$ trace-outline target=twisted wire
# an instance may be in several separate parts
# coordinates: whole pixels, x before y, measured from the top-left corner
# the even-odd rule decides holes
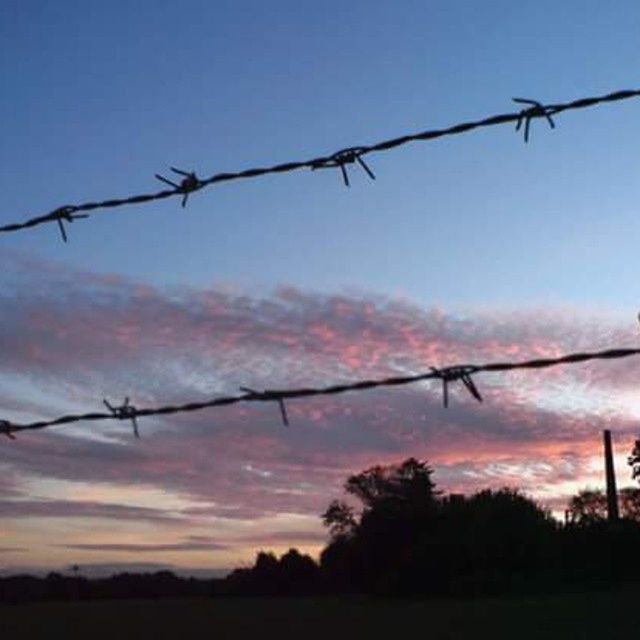
[[[157,192],[58,207],[51,212],[19,222],[0,226],[0,233],[14,232],[53,222],[60,225],[63,239],[67,241],[62,226],[62,220],[71,221],[78,217],[78,213],[108,210],[118,207],[140,204],[181,196],[184,205],[188,194],[218,183],[255,178],[269,174],[280,174],[299,170],[337,167],[342,170],[345,184],[349,185],[345,167],[346,163],[358,162],[366,170],[370,177],[374,177],[367,166],[362,163],[362,156],[374,153],[388,151],[412,142],[433,140],[438,138],[466,133],[476,129],[510,123],[516,123],[518,130],[524,118],[525,124],[525,141],[527,141],[530,121],[537,118],[550,120],[550,116],[573,110],[584,109],[597,105],[640,97],[640,89],[618,91],[600,96],[580,98],[570,102],[543,105],[536,101],[514,99],[520,103],[526,103],[534,105],[516,112],[490,116],[480,120],[464,122],[440,129],[433,129],[405,135],[376,143],[343,149],[327,156],[322,156],[307,160],[288,162],[265,167],[250,168],[243,171],[219,173],[200,179],[192,172],[185,172],[172,168],[175,172],[188,177],[172,189],[166,189]],[[156,176],[165,183],[174,184],[160,176]]]
[[[485,372],[503,372],[515,370],[534,370],[569,364],[576,364],[593,360],[607,360],[620,359],[640,355],[640,348],[621,348],[594,352],[582,352],[567,354],[559,357],[535,359],[516,362],[510,361],[475,364],[454,365],[407,376],[396,376],[379,379],[370,379],[321,387],[312,387],[258,391],[248,389],[241,395],[219,397],[214,399],[177,405],[168,405],[152,408],[135,408],[125,403],[127,411],[120,413],[112,408],[109,413],[99,412],[66,415],[49,420],[20,424],[0,419],[0,432],[13,439],[15,433],[80,422],[132,419],[137,417],[169,415],[196,411],[247,402],[279,402],[285,426],[289,424],[284,411],[284,401],[292,399],[332,395],[383,387],[394,387],[432,379],[455,380],[468,381],[472,375]],[[476,393],[471,392],[475,398],[481,401],[476,388]]]

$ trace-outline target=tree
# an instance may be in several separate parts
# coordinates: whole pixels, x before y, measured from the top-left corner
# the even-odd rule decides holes
[[[273,552],[268,552],[260,551],[257,555],[255,564],[253,570],[255,575],[267,581],[271,580],[277,574],[279,567],[277,558]]]
[[[313,589],[316,585],[318,577],[318,566],[310,556],[301,554],[297,549],[291,548],[286,554],[282,555],[279,562],[280,580],[280,587],[281,591],[292,592],[303,590]]]
[[[596,490],[584,489],[570,499],[568,507],[570,522],[581,525],[588,525],[600,522],[605,521],[607,517],[607,498],[601,490]]]
[[[240,593],[256,595],[295,594],[311,593],[318,590],[319,568],[312,558],[292,548],[279,559],[273,553],[261,551],[257,555],[253,568],[237,569],[228,576],[227,583],[231,593]]]
[[[432,470],[425,462],[410,458],[401,463],[385,466],[377,465],[349,477],[344,486],[345,492],[362,502],[362,510],[358,518],[350,506],[340,501],[333,501],[323,516],[324,524],[331,529],[332,540],[321,556],[322,569],[329,582],[338,588],[357,587],[382,592],[394,592],[399,581],[403,580],[412,565],[415,552],[428,544],[428,535],[435,521],[438,508],[437,492],[431,478]]]
[[[631,487],[624,488],[619,491],[620,511],[622,517],[636,522],[640,522],[640,489]]]
[[[330,504],[326,511],[322,515],[323,524],[328,527],[332,538],[334,539],[342,537],[350,537],[355,531],[357,524],[353,508],[342,501],[334,500]]]
[[[576,524],[587,525],[605,521],[608,515],[607,496],[600,490],[582,490],[570,500],[568,507],[571,522]],[[640,489],[631,487],[621,489],[618,494],[620,517],[640,523]]]
[[[636,478],[640,476],[640,440],[636,440],[631,454],[628,458],[628,463],[632,468],[632,478]]]
[[[413,458],[409,458],[399,465],[375,466],[355,475],[349,477],[344,487],[346,492],[358,498],[363,504],[365,511],[374,509],[390,503],[401,504],[433,504],[436,496],[435,485],[431,479],[433,471],[426,463]]]

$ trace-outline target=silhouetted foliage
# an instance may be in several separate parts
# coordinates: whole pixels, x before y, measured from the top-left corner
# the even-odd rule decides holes
[[[169,571],[161,571],[153,573],[141,574],[122,573],[106,578],[87,579],[80,576],[66,576],[59,573],[50,573],[45,578],[23,575],[0,578],[0,602],[18,603],[39,600],[76,600],[150,598],[196,596],[201,597],[225,592],[225,583],[221,580],[199,580],[192,578],[181,578]]]
[[[640,440],[636,440],[634,446],[633,450],[628,458],[628,463],[632,468],[632,478],[636,478],[640,477]]]
[[[584,489],[571,498],[568,507],[569,520],[571,524],[582,525],[590,525],[607,520],[608,511],[607,504],[607,498],[604,492],[598,489]],[[619,510],[621,518],[640,522],[640,489],[629,487],[618,491]]]
[[[571,523],[584,526],[607,520],[607,496],[600,490],[594,490],[586,489],[581,491],[570,499],[568,509],[569,519]]]
[[[375,466],[360,473],[349,477],[344,486],[346,492],[352,495],[361,501],[365,510],[379,509],[385,506],[416,505],[424,505],[433,503],[435,486],[431,479],[433,471],[424,463],[413,458],[409,458],[399,465]]]
[[[636,522],[640,522],[640,489],[630,487],[624,488],[619,491],[620,512],[622,517]]]
[[[258,552],[253,568],[237,569],[230,574],[226,581],[227,587],[226,592],[233,595],[301,595],[315,593],[320,590],[319,577],[319,568],[317,564],[311,557],[301,554],[295,549],[291,549],[279,559],[272,553]]]
[[[373,467],[348,479],[344,487],[346,492],[360,500],[363,506],[359,519],[339,502],[333,502],[322,518],[331,531],[331,541],[321,554],[322,576],[331,591],[348,590],[390,594],[496,592],[535,588],[549,589],[562,584],[630,577],[640,568],[640,530],[635,523],[624,521],[615,529],[604,523],[599,492],[581,493],[571,503],[575,516],[570,524],[564,527],[532,500],[514,489],[482,490],[470,496],[457,495],[441,496],[431,479],[432,472],[426,463],[412,458],[398,465]],[[640,491],[632,490],[620,502],[630,504],[624,515],[640,512]]]
[[[342,501],[334,500],[330,504],[326,511],[322,515],[323,524],[328,527],[332,538],[347,537],[351,536],[354,532],[356,527],[356,520],[353,508]]]

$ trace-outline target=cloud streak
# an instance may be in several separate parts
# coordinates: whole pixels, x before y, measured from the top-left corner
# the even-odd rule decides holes
[[[84,543],[59,545],[67,549],[111,552],[142,553],[159,553],[169,551],[202,551],[223,550],[228,548],[228,546],[210,543],[199,543],[188,542],[184,543],[150,544],[83,544]]]
[[[153,522],[168,522],[175,521],[176,517],[168,512],[157,509],[78,500],[44,500],[31,499],[27,500],[0,500],[0,518],[96,518]]]

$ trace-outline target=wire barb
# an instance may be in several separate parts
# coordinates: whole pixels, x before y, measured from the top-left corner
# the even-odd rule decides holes
[[[76,219],[81,219],[88,218],[90,214],[76,214],[77,208],[73,206],[64,206],[55,210],[48,215],[51,220],[56,220],[63,242],[67,243],[68,239],[64,225],[64,222],[72,223]]]
[[[530,107],[521,111],[514,130],[519,131],[524,121],[524,140],[527,144],[529,139],[530,126],[531,120],[538,117],[545,117],[551,129],[555,129],[555,124],[550,114],[554,112],[552,108],[544,106],[539,102],[534,100],[519,98],[512,98],[513,102],[531,105]]]
[[[12,434],[16,430],[14,426],[11,422],[2,419],[0,422],[0,434],[4,435],[8,438],[12,440],[16,439],[15,435]]]
[[[154,174],[156,178],[164,183],[169,185],[176,189],[176,191],[183,194],[182,202],[181,204],[183,209],[186,205],[189,194],[201,188],[203,184],[196,176],[195,172],[187,172],[174,167],[170,167],[171,171],[183,177],[179,184],[176,183],[158,174]]]
[[[478,402],[483,402],[483,399],[471,377],[472,373],[477,373],[478,368],[474,366],[451,366],[441,369],[431,367],[434,376],[442,380],[443,396],[443,404],[446,409],[449,405],[449,398],[448,387],[449,383],[461,380],[465,387]]]
[[[290,426],[284,400],[280,393],[281,392],[267,390],[260,392],[247,387],[240,387],[240,390],[248,394],[248,397],[253,399],[272,400],[277,402],[279,406],[282,421],[285,426]]]
[[[120,407],[111,405],[106,399],[103,399],[103,403],[111,413],[113,417],[119,420],[131,420],[133,428],[133,432],[136,438],[140,438],[137,422],[137,417],[138,413],[135,407],[129,403],[130,401],[129,397],[126,397],[124,402]]]
[[[362,154],[368,150],[364,147],[351,147],[337,152],[328,158],[311,162],[311,170],[340,167],[345,186],[350,187],[350,183],[346,165],[358,163],[367,174],[371,180],[375,180],[376,176],[362,158]]]

